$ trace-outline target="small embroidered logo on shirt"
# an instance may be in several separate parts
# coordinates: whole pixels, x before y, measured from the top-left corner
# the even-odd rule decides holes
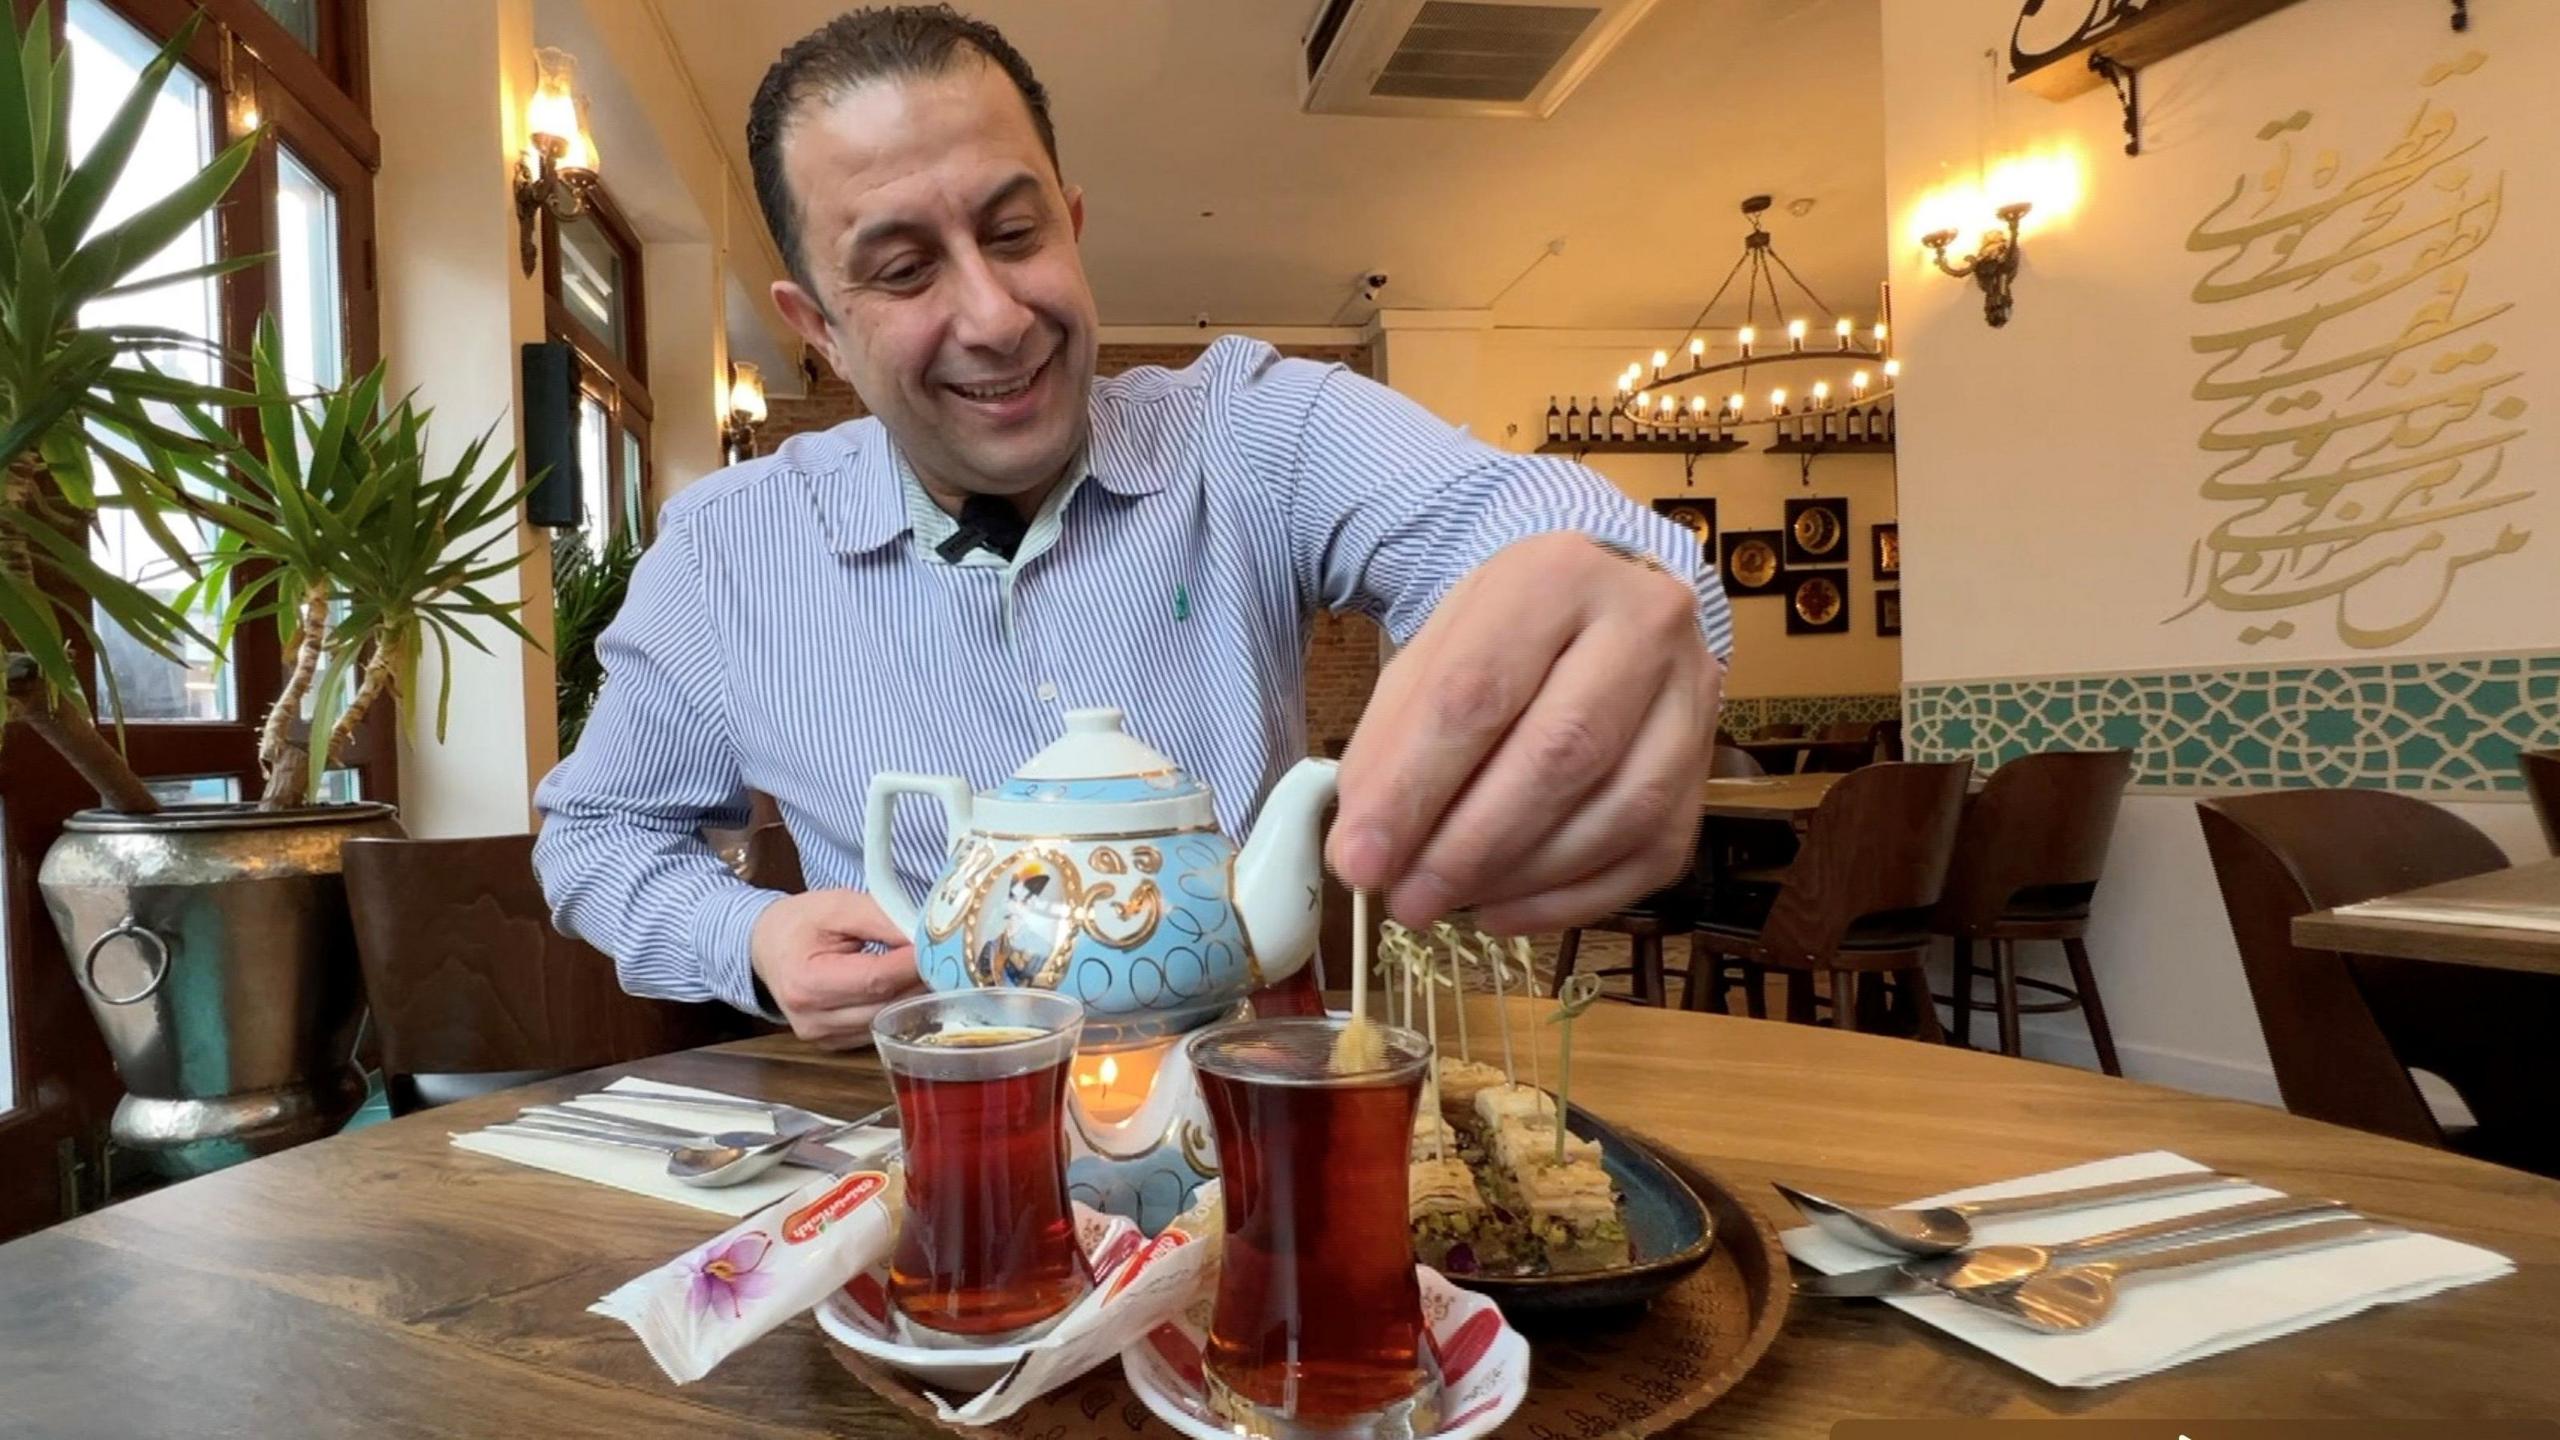
[[[1173,598],[1173,618],[1177,621],[1188,620],[1190,613],[1190,604],[1186,585],[1177,585]]]

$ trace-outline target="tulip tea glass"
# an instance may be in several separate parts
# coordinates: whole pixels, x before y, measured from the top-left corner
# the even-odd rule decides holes
[[[1068,1196],[1063,1106],[1071,1058],[1081,1031],[1083,1008],[1075,999],[1043,991],[990,987],[921,995],[886,1008],[874,1020],[872,1034],[895,1092],[904,1152],[904,1208],[890,1266],[889,1298],[907,1322],[925,1329],[996,1344],[1031,1338],[1092,1287]]]
[[[1283,1017],[1220,1027],[1194,1038],[1190,1050],[1213,1121],[1224,1190],[1224,1249],[1203,1371],[1211,1410],[1246,1435],[1282,1440],[1334,1437],[1386,1440],[1429,1434],[1437,1427],[1442,1387],[1428,1348],[1408,1225],[1408,1165],[1412,1128],[1430,1051],[1427,1040],[1409,1030],[1378,1026],[1384,1053],[1376,1067],[1342,1074],[1333,1065],[1342,1020]]]

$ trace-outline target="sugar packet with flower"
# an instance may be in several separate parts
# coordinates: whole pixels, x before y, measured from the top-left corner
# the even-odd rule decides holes
[[[701,1378],[728,1356],[790,1319],[807,1312],[855,1276],[887,1258],[896,1237],[902,1194],[902,1171],[894,1165],[820,1178],[748,1218],[707,1244],[628,1282],[590,1307],[590,1311],[627,1323],[670,1379],[680,1384]]]

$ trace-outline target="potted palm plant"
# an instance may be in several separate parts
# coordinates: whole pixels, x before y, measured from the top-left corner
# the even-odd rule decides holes
[[[604,672],[597,645],[602,634],[620,610],[641,550],[628,532],[617,533],[599,554],[575,530],[561,533],[552,542],[553,606],[554,621],[552,651],[555,664],[560,754],[573,752],[602,686]]]
[[[203,343],[159,328],[84,326],[82,310],[100,299],[261,263],[257,256],[152,278],[142,267],[206,214],[242,171],[257,137],[240,140],[190,181],[120,224],[90,234],[194,25],[185,26],[146,68],[79,164],[69,158],[69,58],[54,56],[43,11],[0,59],[0,422],[0,642],[6,642],[9,713],[53,741],[99,791],[103,806],[73,817],[39,871],[44,899],[126,1086],[109,1133],[167,1174],[192,1174],[332,1131],[360,1102],[364,1087],[349,1062],[361,998],[338,858],[345,838],[400,832],[387,804],[316,805],[318,782],[382,699],[411,692],[423,646],[478,641],[467,625],[486,617],[523,633],[513,608],[479,588],[514,565],[512,457],[482,465],[486,436],[449,469],[427,463],[426,416],[407,401],[384,411],[381,369],[336,393],[296,396],[285,382],[272,326],[262,327],[247,394],[177,379],[153,363]],[[96,611],[165,657],[209,626],[225,646],[243,624],[278,623],[295,663],[290,683],[264,729],[265,795],[254,805],[161,807],[93,721],[76,664],[83,638],[97,649]],[[92,562],[85,542],[102,504],[123,508],[196,583],[168,602]],[[223,417],[253,404],[262,446],[236,445]],[[178,515],[212,540],[203,554],[179,540]],[[112,701],[112,666],[98,671]]]
[[[214,538],[178,608],[207,614],[224,651],[246,625],[276,623],[292,664],[261,732],[266,789],[255,805],[199,807],[147,816],[94,812],[76,818],[46,859],[42,880],[67,944],[130,936],[139,970],[126,985],[139,999],[103,993],[110,981],[90,977],[90,1002],[112,1036],[129,1031],[139,1065],[166,1053],[171,1083],[217,1074],[235,1089],[146,1099],[117,1045],[132,1110],[188,1120],[185,1130],[119,1125],[118,1137],[151,1150],[163,1171],[190,1173],[334,1128],[361,1101],[362,1087],[348,1060],[359,997],[338,856],[345,839],[399,832],[390,806],[367,802],[320,804],[319,785],[382,701],[415,695],[422,652],[432,644],[444,660],[435,698],[439,738],[449,709],[452,642],[486,650],[473,625],[492,621],[531,643],[512,602],[482,588],[523,562],[510,521],[522,497],[511,454],[488,460],[485,433],[447,467],[427,461],[427,415],[407,399],[386,406],[381,366],[344,389],[308,398],[290,391],[274,326],[262,323],[250,362],[263,445],[258,452],[131,477],[138,505],[187,515]],[[241,1071],[242,1036],[270,1032],[275,1005],[306,1019],[263,1050],[261,1074]],[[184,423],[209,445],[224,426],[202,407],[185,407]],[[189,972],[177,956],[191,941],[208,962]],[[189,1068],[189,1022],[204,1064]]]

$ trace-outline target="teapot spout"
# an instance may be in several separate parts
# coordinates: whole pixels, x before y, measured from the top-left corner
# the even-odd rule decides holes
[[[1235,900],[1264,982],[1275,982],[1295,973],[1313,953],[1320,926],[1322,818],[1336,794],[1337,765],[1328,759],[1306,759],[1287,772],[1265,802],[1251,836],[1238,857],[1235,875]]]

